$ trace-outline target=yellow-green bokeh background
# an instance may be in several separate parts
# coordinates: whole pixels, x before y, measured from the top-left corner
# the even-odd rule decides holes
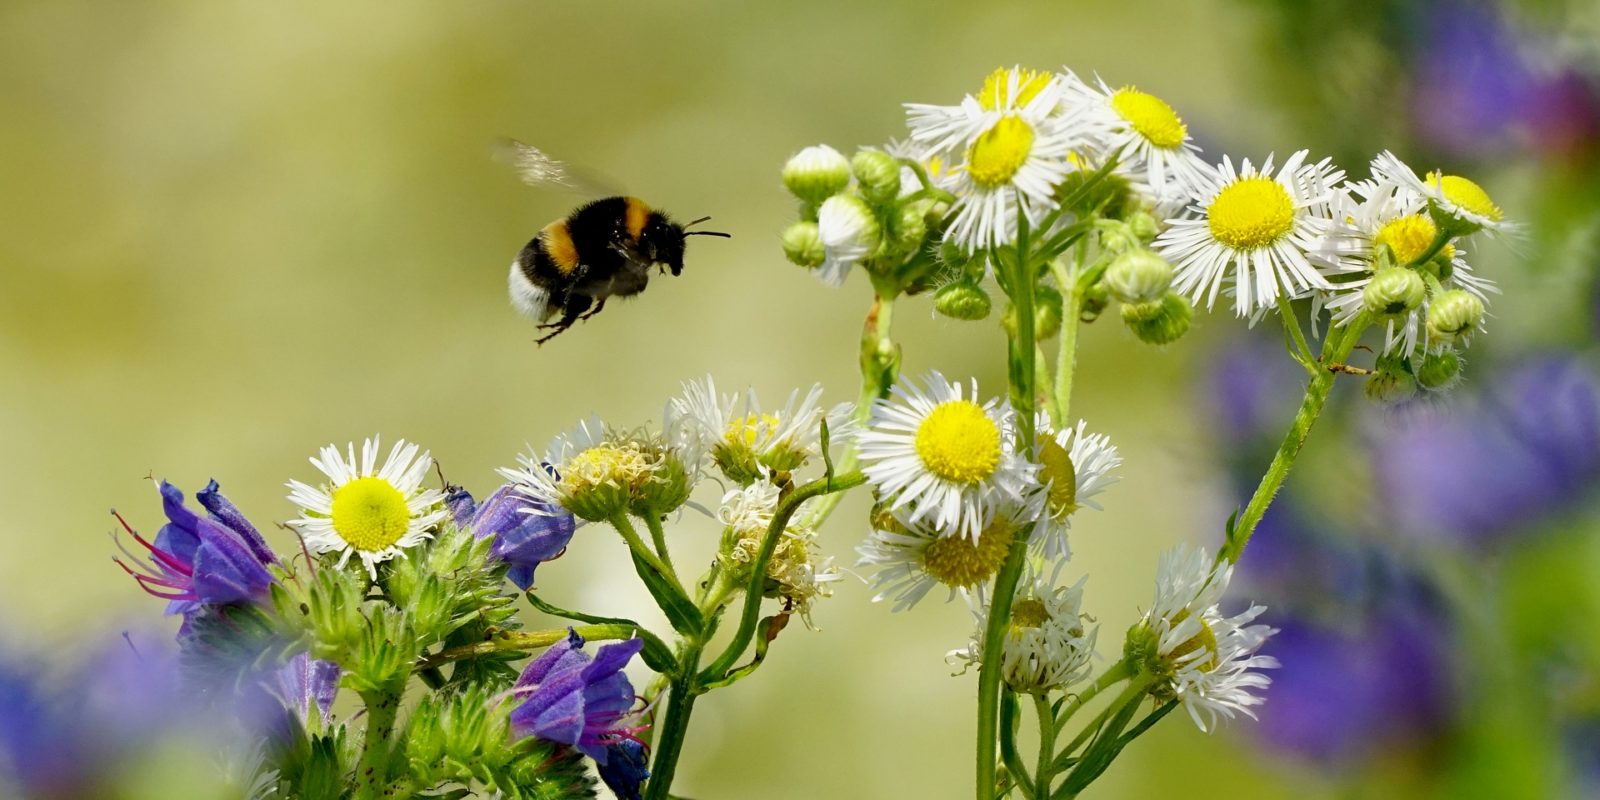
[[[727,386],[752,384],[768,398],[820,380],[836,402],[856,395],[855,347],[867,291],[859,278],[835,292],[782,260],[776,237],[794,212],[776,177],[784,158],[806,144],[873,145],[903,132],[902,101],[952,102],[998,64],[1064,65],[1167,96],[1208,143],[1254,157],[1299,146],[1282,98],[1264,96],[1264,70],[1253,8],[1243,3],[759,3],[405,2],[8,0],[0,19],[0,445],[0,506],[6,528],[0,582],[7,639],[67,647],[160,610],[109,562],[110,506],[150,529],[159,518],[149,474],[195,491],[213,476],[256,521],[291,518],[282,482],[316,477],[305,459],[320,445],[380,433],[424,443],[453,480],[486,494],[498,466],[593,411],[620,425],[652,420],[682,380],[710,372]],[[964,605],[933,602],[895,616],[849,581],[816,611],[820,634],[793,626],[754,679],[701,701],[680,773],[679,793],[695,798],[966,797],[971,777],[974,677],[952,678],[942,655],[970,632]],[[1075,530],[1073,571],[1091,574],[1088,603],[1113,647],[1148,595],[1157,553],[1180,538],[1209,543],[1226,515],[1194,396],[1209,342],[1233,319],[1200,315],[1195,336],[1169,349],[1142,348],[1112,323],[1087,328],[1074,411],[1114,437],[1128,460],[1124,480]],[[486,156],[495,136],[516,135],[608,175],[682,218],[710,213],[732,241],[694,239],[686,270],[542,348],[505,301],[505,265],[531,233],[579,199],[526,190]],[[1257,756],[1238,726],[1207,737],[1176,717],[1129,751],[1105,776],[1098,797],[1319,797],[1328,792],[1314,774]],[[934,367],[998,390],[1005,379],[999,330],[936,318],[922,299],[903,303],[897,331],[910,373]],[[540,575],[542,588],[572,607],[639,615],[648,600],[630,576],[621,545],[596,528]],[[825,549],[848,562],[861,531],[858,499],[824,530]],[[678,535],[688,553],[704,555],[715,534],[691,521]]]

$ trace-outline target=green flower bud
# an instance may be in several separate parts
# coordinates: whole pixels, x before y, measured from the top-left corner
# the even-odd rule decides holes
[[[1170,344],[1186,333],[1190,326],[1192,318],[1192,309],[1186,299],[1176,294],[1170,293],[1157,302],[1138,304],[1124,304],[1122,314],[1125,323],[1142,342],[1158,345]]]
[[[1416,380],[1423,388],[1432,391],[1442,391],[1450,388],[1460,381],[1462,374],[1462,361],[1458,354],[1452,350],[1444,350],[1439,352],[1425,354],[1415,369]]]
[[[1082,320],[1091,321],[1099,317],[1104,311],[1111,301],[1110,294],[1103,282],[1096,282],[1085,292],[1081,302],[1082,310]]]
[[[895,247],[903,251],[912,251],[919,247],[927,233],[927,224],[925,214],[926,202],[906,204],[902,206],[893,222],[893,234]]]
[[[1426,296],[1426,286],[1423,280],[1415,271],[1402,267],[1387,267],[1378,271],[1363,290],[1363,299],[1366,310],[1376,318],[1391,318],[1405,315],[1419,307]]]
[[[1156,302],[1165,296],[1172,283],[1174,272],[1172,265],[1151,251],[1141,248],[1131,248],[1120,255],[1107,267],[1103,280],[1111,295],[1125,304],[1140,304]]]
[[[955,282],[947,284],[939,289],[934,296],[933,302],[935,310],[942,315],[955,319],[972,321],[984,319],[990,314],[992,307],[991,299],[979,284],[969,278],[963,278]]]
[[[785,256],[794,264],[809,269],[814,269],[824,262],[826,255],[817,222],[802,221],[791,224],[782,235],[781,241]]]
[[[889,203],[899,196],[901,185],[901,167],[897,159],[887,153],[878,150],[864,149],[857,152],[850,164],[851,168],[862,188],[862,192],[869,200],[881,204]]]
[[[1141,621],[1130,627],[1126,635],[1124,646],[1124,661],[1136,671],[1152,674],[1161,674],[1169,669],[1159,654],[1159,637],[1148,622]]]
[[[676,510],[688,500],[692,487],[686,467],[674,451],[668,450],[663,455],[651,478],[640,486],[629,510],[636,516],[643,517],[666,514]]]
[[[1133,212],[1127,217],[1126,222],[1129,231],[1143,242],[1148,242],[1154,239],[1160,230],[1157,220],[1148,212],[1141,210]]]
[[[1068,210],[1082,217],[1095,212],[1104,218],[1111,219],[1125,218],[1130,210],[1137,207],[1137,201],[1127,180],[1113,173],[1103,175],[1091,183],[1087,180],[1094,172],[1079,170],[1067,174],[1056,190],[1056,199]]]
[[[1411,398],[1417,391],[1417,381],[1410,375],[1399,370],[1380,369],[1368,377],[1363,388],[1367,397],[1374,402],[1385,404],[1397,403]]]
[[[785,187],[797,198],[810,205],[815,206],[848,187],[850,176],[850,164],[841,153],[828,145],[816,145],[804,149],[791,158],[784,166],[782,176]]]
[[[1483,301],[1466,290],[1455,289],[1438,294],[1430,304],[1427,315],[1427,328],[1430,341],[1448,344],[1464,341],[1482,322],[1485,312]]]
[[[1055,336],[1060,331],[1063,315],[1064,298],[1058,290],[1048,285],[1038,285],[1035,290],[1035,335],[1038,340],[1048,339]]]

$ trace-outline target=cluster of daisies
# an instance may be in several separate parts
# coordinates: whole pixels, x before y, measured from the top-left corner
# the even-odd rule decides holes
[[[1044,414],[1037,419],[1037,444],[1032,453],[1018,452],[1015,412],[1001,399],[981,399],[976,384],[962,385],[933,372],[922,381],[895,385],[889,398],[877,402],[857,437],[863,471],[877,492],[871,535],[857,550],[881,601],[893,601],[894,611],[909,609],[937,587],[967,600],[977,621],[969,644],[950,653],[952,663],[981,665],[994,581],[1016,536],[1025,535],[1029,550],[1025,577],[1016,586],[1004,635],[1001,675],[1013,691],[1040,695],[1067,692],[1090,676],[1099,629],[1083,610],[1084,580],[1065,586],[1060,578],[1070,557],[1068,535],[1074,515],[1083,508],[1100,509],[1096,497],[1115,481],[1122,458],[1107,436],[1088,432],[1083,422],[1056,431]],[[1179,550],[1162,560],[1155,604],[1130,636],[1153,629],[1160,642],[1148,654],[1154,694],[1182,701],[1203,729],[1261,701],[1249,691],[1268,683],[1256,670],[1276,663],[1256,653],[1271,629],[1250,623],[1263,609],[1228,618],[1217,607],[1231,573],[1226,567],[1215,570],[1206,555]]]
[[[978,92],[955,105],[908,104],[908,137],[882,149],[864,149],[851,160],[825,145],[808,148],[787,164],[784,182],[801,201],[801,221],[785,232],[785,252],[798,264],[815,268],[827,284],[838,285],[859,264],[875,282],[916,272],[921,277],[899,287],[908,293],[957,283],[975,258],[979,277],[996,252],[1017,244],[1020,230],[1031,229],[1033,247],[1087,218],[1128,223],[1149,239],[1104,245],[1129,256],[1093,287],[1124,301],[1124,318],[1144,340],[1164,344],[1186,330],[1190,304],[1211,308],[1224,296],[1238,316],[1255,320],[1299,298],[1312,300],[1314,320],[1326,309],[1335,326],[1375,324],[1385,335],[1381,355],[1428,388],[1443,388],[1457,373],[1455,351],[1483,325],[1491,282],[1475,273],[1464,257],[1467,238],[1513,229],[1481,186],[1464,177],[1414,169],[1389,152],[1375,157],[1366,180],[1350,180],[1328,159],[1315,160],[1304,151],[1262,161],[1205,160],[1173,106],[1153,94],[1075,75],[1008,68],[991,74]],[[1075,190],[1092,176],[1102,189],[1087,206]],[[901,166],[899,182],[888,177],[888,154]],[[1165,315],[1167,331],[1153,329],[1153,319]],[[1034,252],[1043,262],[1060,252]],[[919,247],[909,235],[927,235]]]

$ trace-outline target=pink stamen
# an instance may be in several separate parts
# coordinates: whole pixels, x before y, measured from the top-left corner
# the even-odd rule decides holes
[[[113,509],[112,513],[130,535],[143,546],[151,552],[152,556],[166,566],[186,576],[192,576],[192,567],[183,563],[175,557],[158,548],[138,534],[121,516],[118,512]]]

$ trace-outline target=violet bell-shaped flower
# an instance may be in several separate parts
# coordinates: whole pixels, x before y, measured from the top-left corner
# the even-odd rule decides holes
[[[604,768],[609,762],[608,747],[630,736],[635,730],[622,724],[635,702],[635,693],[622,668],[643,647],[643,640],[637,638],[601,647],[592,661],[581,649],[585,640],[569,627],[569,635],[528,664],[511,691],[521,702],[510,714],[511,731],[516,738],[531,736],[577,748]]]
[[[533,585],[536,566],[560,555],[566,548],[576,529],[576,519],[572,514],[518,492],[511,483],[500,487],[480,505],[476,505],[464,490],[457,489],[446,497],[446,503],[459,525],[465,517],[476,539],[494,537],[490,556],[511,565],[506,578],[525,592]]]
[[[148,558],[140,557],[119,542],[118,546],[131,563],[115,559],[149,594],[169,600],[167,614],[185,614],[204,605],[227,605],[263,601],[274,578],[265,566],[276,561],[264,561],[245,536],[223,522],[199,516],[185,506],[182,491],[164,480],[159,487],[168,524],[162,527],[152,543],[133,530],[120,515],[115,515],[128,534],[148,552]],[[213,502],[237,515],[237,510],[208,485]]]

